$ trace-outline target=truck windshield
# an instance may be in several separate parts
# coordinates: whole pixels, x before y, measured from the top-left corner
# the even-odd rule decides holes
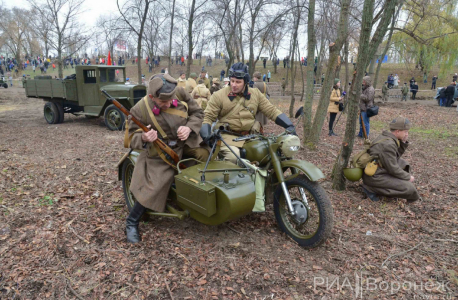
[[[124,69],[109,69],[107,70],[108,76],[108,81],[111,82],[124,82],[125,80],[124,73]]]

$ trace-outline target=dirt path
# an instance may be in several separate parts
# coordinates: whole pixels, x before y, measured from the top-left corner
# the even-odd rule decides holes
[[[121,185],[115,166],[118,160],[126,151],[122,146],[123,132],[112,132],[106,129],[101,118],[93,120],[67,115],[63,124],[48,125],[43,118],[43,101],[25,98],[23,89],[13,88],[0,91],[0,299],[130,299],[203,299],[428,299],[455,299],[458,295],[458,221],[457,217],[458,123],[456,112],[435,106],[407,103],[392,103],[381,105],[379,116],[371,120],[372,137],[378,134],[398,113],[407,116],[414,124],[411,134],[412,145],[406,155],[414,170],[418,189],[424,200],[413,205],[391,199],[375,203],[363,198],[357,184],[350,184],[344,193],[330,190],[329,175],[343,137],[328,138],[325,123],[318,151],[300,150],[300,156],[318,165],[328,177],[323,183],[333,203],[335,215],[335,224],[332,236],[326,244],[314,250],[303,250],[278,230],[270,205],[267,214],[256,214],[216,227],[205,226],[190,219],[184,221],[162,218],[152,219],[140,226],[144,241],[139,245],[126,245],[124,231],[126,211]],[[345,120],[343,115],[335,131],[342,136]],[[280,130],[270,122],[265,131]],[[283,111],[287,111],[287,102],[277,103]]]

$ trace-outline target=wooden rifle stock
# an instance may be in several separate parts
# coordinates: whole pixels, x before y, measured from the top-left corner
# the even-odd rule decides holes
[[[131,116],[131,120],[145,132],[149,132],[151,130],[143,124],[137,119],[120,103],[115,99],[108,94],[105,90],[102,90],[102,94],[103,92],[111,102],[127,116]],[[176,164],[178,163],[180,159],[177,153],[171,149],[168,145],[158,138],[153,142],[153,143],[157,145],[160,149],[170,156]],[[181,164],[180,165],[180,169],[185,169],[186,167],[185,165]]]

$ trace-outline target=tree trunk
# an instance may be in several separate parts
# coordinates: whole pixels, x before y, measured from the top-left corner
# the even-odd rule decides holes
[[[349,44],[349,40],[348,37],[344,45],[345,66],[345,81],[343,89],[346,93],[348,91],[348,87],[349,71],[348,56],[349,52],[348,50]]]
[[[194,18],[194,12],[195,8],[196,0],[192,0],[190,15],[190,17],[188,21],[188,59],[186,67],[186,77],[189,78],[190,74],[191,65],[193,64],[192,51],[193,53],[192,31],[193,24]]]
[[[142,51],[141,53],[142,40],[144,28],[144,24],[145,24],[148,11],[149,7],[149,0],[145,0],[145,6],[141,24],[139,33],[138,37],[137,52],[137,59],[138,57],[137,66],[138,84],[142,84],[142,78],[141,61],[142,56],[141,58]]]
[[[315,20],[315,0],[309,0],[308,21],[307,28],[308,40],[307,45],[308,49],[307,56],[307,74],[306,95],[304,105],[304,111],[303,130],[304,136],[303,140],[305,144],[306,137],[310,134],[312,122],[312,109],[314,90],[314,58],[316,42],[316,35],[314,26]]]
[[[315,148],[319,140],[324,121],[327,113],[327,108],[329,104],[329,100],[334,82],[333,76],[335,73],[338,62],[338,56],[343,45],[347,38],[348,18],[350,4],[351,0],[343,0],[341,6],[340,17],[336,42],[329,45],[329,56],[325,78],[321,91],[320,99],[310,134],[307,138],[307,141],[310,148]]]
[[[374,78],[373,76],[375,73],[375,68],[376,62],[379,56],[380,55],[374,54],[371,59],[368,72],[368,76],[371,76],[369,77]]]
[[[294,27],[293,39],[292,44],[292,49],[290,57],[291,57],[291,100],[289,110],[289,114],[290,118],[293,118],[294,114],[294,107],[295,101],[294,90],[295,80],[296,70],[294,67],[294,57],[296,53],[297,38],[299,23],[301,15],[301,10],[299,2],[299,0],[297,0],[297,9],[295,22]],[[294,68],[294,72],[293,74],[293,70]]]
[[[389,22],[393,15],[397,0],[387,0],[385,4],[385,9],[373,38],[369,44],[369,41],[372,29],[372,16],[374,8],[374,0],[365,0],[362,15],[362,25],[359,43],[357,62],[357,69],[354,74],[348,100],[348,113],[345,134],[341,150],[335,162],[332,173],[333,183],[333,188],[337,190],[344,190],[346,183],[343,173],[343,169],[347,167],[353,148],[355,133],[359,112],[359,102],[361,91],[362,80],[370,57],[373,57],[382,39],[386,32]]]
[[[385,56],[390,46],[393,33],[396,21],[397,20],[402,6],[405,0],[401,0],[399,4],[398,5],[398,9],[392,20],[388,38],[387,43],[382,54],[379,58],[379,60],[376,71],[375,76],[373,83],[374,89],[376,88],[379,74],[381,67],[383,59]]]
[[[168,54],[169,54],[168,70],[171,71],[172,57],[172,40],[174,21],[175,1],[175,0],[173,0],[172,9],[171,24],[170,29],[169,46],[169,50]]]

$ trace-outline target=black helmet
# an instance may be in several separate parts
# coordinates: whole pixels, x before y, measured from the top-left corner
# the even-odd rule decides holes
[[[251,79],[249,74],[248,67],[248,66],[240,62],[239,62],[232,65],[228,73],[229,77],[233,77],[239,79],[243,79],[245,83],[249,83]]]

